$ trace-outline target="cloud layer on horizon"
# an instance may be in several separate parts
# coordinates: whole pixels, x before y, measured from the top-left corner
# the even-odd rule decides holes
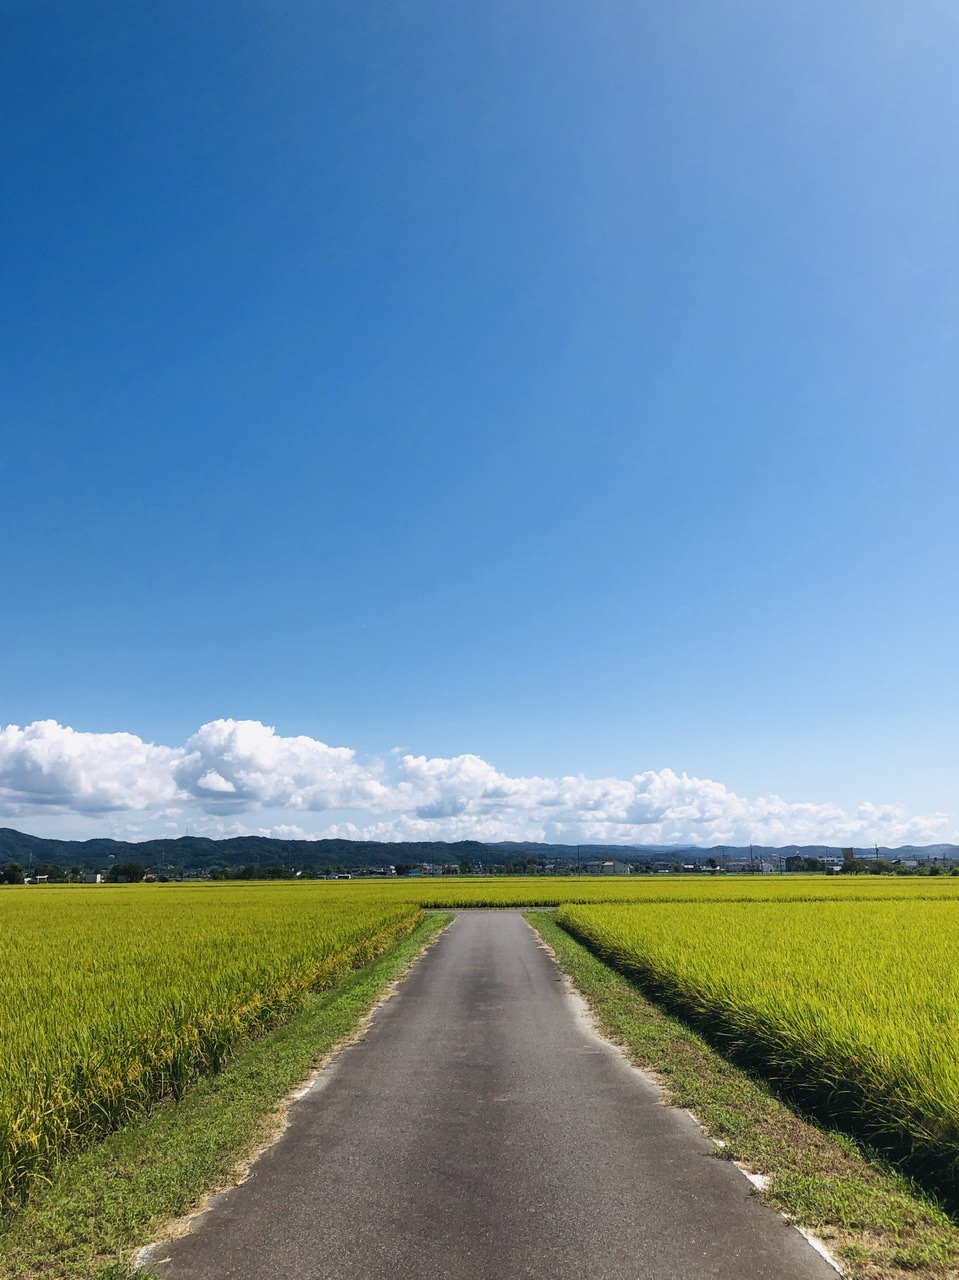
[[[180,747],[153,745],[130,733],[85,733],[48,720],[0,729],[0,819],[25,823],[54,815],[74,818],[86,829],[108,819],[115,834],[119,821],[132,839],[148,823],[152,834],[182,834],[185,829],[214,836],[245,833],[312,838],[327,836],[389,840],[516,840],[624,844],[764,844],[899,845],[959,840],[954,814],[910,815],[901,805],[863,803],[853,813],[831,804],[787,802],[774,794],[747,800],[717,782],[661,769],[624,778],[510,777],[474,754],[439,759],[398,753],[364,762],[350,748],[330,746],[309,736],[283,737],[261,722],[224,719],[205,724]],[[285,820],[263,827],[255,817],[279,812]],[[344,813],[356,813],[356,820],[322,822]]]

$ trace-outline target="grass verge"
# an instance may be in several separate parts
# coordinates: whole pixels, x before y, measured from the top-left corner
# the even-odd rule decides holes
[[[233,1183],[244,1161],[278,1131],[286,1096],[332,1048],[345,1039],[396,979],[451,918],[448,914],[430,914],[406,937],[365,968],[346,975],[332,989],[307,996],[300,1011],[287,1023],[242,1051],[218,1074],[203,1078],[180,1102],[163,1105],[144,1119],[126,1126],[87,1151],[63,1162],[46,1185],[22,1209],[0,1220],[0,1280],[124,1280],[133,1273],[128,1262],[134,1249],[156,1237],[166,1223],[193,1210],[206,1192]]]
[[[551,914],[536,912],[525,915],[589,1005],[603,1034],[624,1048],[631,1061],[653,1073],[664,1088],[667,1102],[693,1112],[708,1134],[722,1144],[718,1154],[770,1179],[760,1198],[821,1239],[841,1263],[847,1275],[865,1280],[913,1280],[917,1275],[932,1280],[959,1280],[959,1227],[945,1211],[910,1182],[843,1135],[827,1131],[800,1116],[778,1099],[764,1082],[728,1062],[682,1022],[656,1007],[629,981],[564,931]]]

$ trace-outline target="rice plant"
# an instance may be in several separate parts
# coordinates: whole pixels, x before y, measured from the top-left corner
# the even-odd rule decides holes
[[[558,913],[559,924],[704,1032],[739,1062],[749,1065],[832,1124],[846,1128],[901,1161],[907,1169],[955,1202],[959,1196],[959,902],[948,900],[696,903],[644,906],[564,906]]]
[[[162,1099],[177,1099],[200,1074],[218,1069],[239,1044],[290,1017],[310,990],[330,985],[347,970],[366,963],[413,928],[421,912],[415,904],[362,893],[312,894],[306,885],[137,886],[25,889],[0,893],[0,1205],[23,1198],[67,1151],[89,1143]]]

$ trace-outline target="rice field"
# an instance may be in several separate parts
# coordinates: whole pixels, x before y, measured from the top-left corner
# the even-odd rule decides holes
[[[18,1201],[69,1151],[85,1146],[164,1099],[177,1098],[202,1074],[217,1070],[241,1044],[294,1015],[308,991],[329,986],[348,970],[368,962],[415,927],[423,908],[559,906],[562,923],[601,954],[683,1008],[769,1074],[844,1117],[853,1116],[864,1132],[898,1140],[918,1161],[955,1170],[959,1146],[959,1035],[954,1026],[959,986],[959,878],[627,876],[623,877],[519,877],[142,885],[0,888],[0,1205]]]
[[[702,1031],[739,1062],[748,1064],[823,1118],[862,1137],[899,1160],[914,1174],[955,1202],[959,1194],[959,904],[950,890],[938,900],[707,902],[661,905],[651,911],[638,905],[566,905],[558,911],[560,925]]]
[[[620,876],[439,877],[374,882],[369,888],[397,900],[411,901],[432,908],[532,906],[556,907],[565,903],[702,902],[800,901],[959,900],[959,877],[832,876],[791,874],[777,875],[648,875]],[[327,887],[334,892],[344,885],[363,886],[363,881],[335,882]]]
[[[414,927],[421,914],[416,903],[347,890],[338,894],[299,892],[300,885],[254,885],[157,887],[137,886],[16,889],[0,892],[0,1205],[18,1200],[69,1150],[85,1145],[165,1098],[177,1098],[200,1074],[218,1069],[241,1041],[262,1033],[293,1014],[309,990],[331,985],[346,970],[367,963]]]

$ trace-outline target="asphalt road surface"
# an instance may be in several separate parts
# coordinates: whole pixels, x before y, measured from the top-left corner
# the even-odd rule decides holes
[[[292,1110],[290,1128],[259,1160],[248,1181],[219,1197],[187,1237],[155,1247],[146,1265],[163,1280],[599,1280],[836,1280],[836,1272],[778,1214],[759,1203],[743,1175],[714,1155],[715,1149],[685,1112],[661,1106],[655,1089],[583,1023],[552,959],[517,911],[461,913],[376,1015],[364,1039],[341,1052]]]

